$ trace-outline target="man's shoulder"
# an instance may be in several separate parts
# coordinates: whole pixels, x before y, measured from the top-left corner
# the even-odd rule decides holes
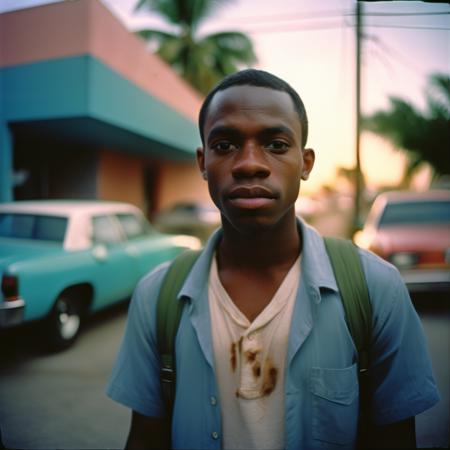
[[[381,315],[386,316],[397,304],[397,308],[401,305],[410,307],[410,298],[407,288],[399,271],[395,266],[373,253],[363,249],[359,249],[360,256],[369,294],[370,301],[375,315]]]
[[[373,278],[380,281],[383,280],[400,280],[401,276],[398,270],[395,266],[372,252],[358,247],[358,251],[365,274],[367,278]]]
[[[373,253],[367,250],[358,247],[358,251],[369,292],[371,298],[378,297],[381,292],[385,292],[387,288],[392,294],[393,290],[405,292],[404,283],[399,271],[395,266]],[[314,258],[310,259],[321,266],[320,271],[316,266],[313,272],[322,271],[325,278],[332,273],[330,266],[329,271],[325,271],[326,264],[324,259],[329,260],[325,247],[323,237],[316,229],[304,223],[301,223],[306,245],[310,254],[314,252]]]
[[[159,294],[164,277],[170,264],[170,261],[161,264],[151,270],[141,278],[135,287],[128,312],[129,320],[133,321],[135,329],[140,323],[144,328],[148,327],[147,319],[150,318],[150,328],[153,329],[156,325],[155,317]]]
[[[149,298],[153,294],[158,293],[162,283],[165,275],[172,261],[167,261],[162,263],[150,271],[140,279],[136,287],[135,292],[135,297],[142,298]]]
[[[153,299],[156,301],[167,273],[174,260],[170,260],[159,265],[142,277],[138,283],[135,290],[135,296],[139,302],[141,298]],[[199,265],[197,263],[198,259],[204,261],[210,258],[211,249],[203,248],[194,255],[194,260],[188,262],[189,266],[188,274],[183,276],[184,280],[179,292],[183,291],[185,286],[187,285],[189,290],[190,283],[194,280],[194,285],[197,277],[204,274],[210,267],[204,262]],[[177,275],[180,275],[180,270],[176,271]],[[185,265],[186,261],[185,259],[182,265]],[[170,280],[175,281],[172,277]]]

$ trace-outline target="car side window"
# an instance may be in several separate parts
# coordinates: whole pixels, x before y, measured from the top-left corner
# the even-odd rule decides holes
[[[0,214],[0,236],[17,238],[24,239],[31,239],[33,234],[34,218],[32,215],[26,214]]]
[[[68,219],[65,217],[28,214],[6,213],[0,213],[0,236],[24,239],[43,240],[63,243],[66,231]]]
[[[116,216],[120,223],[123,229],[126,236],[130,240],[143,236],[149,233],[149,228],[144,219],[139,217],[134,214],[117,214]]]
[[[122,241],[122,237],[120,231],[110,216],[105,215],[101,216],[97,216],[92,218],[93,231],[93,239],[94,243],[111,244],[118,243]]]

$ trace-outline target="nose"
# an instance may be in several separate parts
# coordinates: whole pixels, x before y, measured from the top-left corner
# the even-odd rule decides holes
[[[257,144],[253,142],[246,142],[236,153],[233,161],[232,174],[234,178],[254,178],[252,177],[267,178],[270,174],[270,167],[267,161],[267,156],[264,150]]]

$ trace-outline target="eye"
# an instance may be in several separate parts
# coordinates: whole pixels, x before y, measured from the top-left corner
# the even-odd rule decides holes
[[[291,145],[284,141],[276,139],[277,140],[272,140],[269,144],[265,146],[268,150],[270,150],[275,153],[283,153],[287,151],[290,147],[290,146]]]
[[[210,148],[218,153],[227,153],[229,152],[237,149],[237,146],[232,143],[228,141],[220,141],[216,143],[213,143],[210,147]]]

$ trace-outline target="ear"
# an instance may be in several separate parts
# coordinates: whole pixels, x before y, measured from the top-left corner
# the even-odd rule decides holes
[[[303,165],[301,175],[302,180],[307,180],[309,177],[309,175],[313,168],[315,160],[315,154],[313,149],[303,149],[302,152],[303,161]]]
[[[202,147],[198,147],[196,151],[197,161],[198,166],[201,172],[204,179],[206,179],[205,160],[204,148]]]

